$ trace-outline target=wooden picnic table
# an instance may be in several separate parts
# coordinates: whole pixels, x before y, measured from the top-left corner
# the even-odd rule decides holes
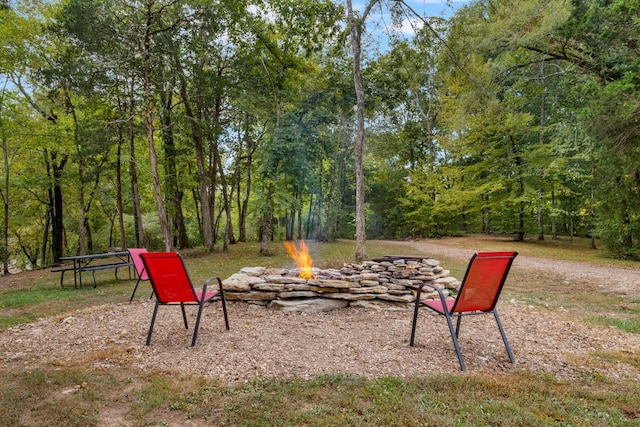
[[[62,261],[71,261],[72,265],[65,265],[51,269],[51,272],[60,272],[61,276],[60,281],[61,287],[64,287],[63,282],[65,271],[73,271],[74,277],[74,288],[78,288],[78,281],[80,288],[82,285],[82,272],[91,272],[93,276],[94,288],[97,287],[96,275],[96,271],[111,269],[115,269],[115,277],[118,278],[118,269],[123,268],[127,268],[129,273],[129,279],[131,279],[131,268],[133,264],[128,251],[116,251],[112,252],[85,255],[62,257],[59,259]]]

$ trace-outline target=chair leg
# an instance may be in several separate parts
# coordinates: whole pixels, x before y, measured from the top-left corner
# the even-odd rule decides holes
[[[191,347],[194,347],[196,342],[198,332],[201,319],[202,313],[204,306],[204,300],[201,300],[199,304],[198,312],[195,325],[194,328],[194,333],[192,339]]]
[[[151,338],[154,325],[159,305],[159,301],[156,301],[149,330],[147,339],[146,343],[147,347],[150,343]]]
[[[454,329],[452,321],[450,316],[448,312],[445,312],[445,316],[448,324],[449,329],[454,345],[456,351],[460,366],[462,371],[466,371],[466,368],[461,351],[458,341],[457,334]],[[459,322],[459,317],[458,320]]]
[[[459,338],[459,333],[461,324],[461,320],[462,316],[460,315],[457,316],[456,327],[455,332],[456,338]]]
[[[223,310],[223,313],[225,324],[227,330],[230,330],[229,322],[228,317],[226,305],[226,301],[223,290],[220,293],[222,306]]]
[[[140,282],[140,279],[138,279],[135,286],[130,298],[130,300],[129,302],[131,303],[134,297],[137,290],[137,288]]]
[[[184,326],[185,324],[185,329],[188,329],[187,317],[186,315],[185,308],[183,303],[180,303],[183,318]]]
[[[494,317],[497,323],[503,341],[511,363],[515,363],[515,359],[512,352],[505,333],[498,315],[498,312],[494,309],[493,311]]]
[[[416,300],[413,317],[411,334],[410,339],[410,346],[413,347],[414,345],[415,334],[417,321],[418,313],[420,302],[418,298],[416,298]]]

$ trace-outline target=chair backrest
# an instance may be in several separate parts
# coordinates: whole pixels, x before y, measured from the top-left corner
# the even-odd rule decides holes
[[[149,280],[149,278],[145,268],[141,257],[140,256],[141,253],[146,253],[148,252],[146,248],[129,248],[128,251],[130,254],[131,259],[133,263],[139,278],[144,281]]]
[[[147,272],[156,297],[160,303],[197,302],[196,294],[181,256],[175,252],[151,252],[140,254]]]
[[[465,276],[463,280],[455,303],[451,308],[451,313],[455,312],[459,313],[475,311],[490,311],[494,309],[497,302],[507,276],[517,252],[477,252],[470,260]]]

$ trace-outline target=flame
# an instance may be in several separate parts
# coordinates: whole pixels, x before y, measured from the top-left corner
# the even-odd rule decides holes
[[[285,241],[284,244],[290,257],[295,261],[300,271],[298,275],[300,278],[309,279],[315,277],[312,271],[313,261],[309,253],[308,248],[304,240],[299,240],[299,249],[293,241]]]

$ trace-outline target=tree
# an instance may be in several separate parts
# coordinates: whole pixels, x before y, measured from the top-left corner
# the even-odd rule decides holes
[[[260,254],[268,254],[268,242],[272,236],[275,206],[274,200],[278,170],[283,159],[278,152],[278,148],[284,140],[283,109],[287,100],[284,96],[295,96],[295,77],[298,71],[304,69],[306,58],[312,53],[321,49],[324,41],[329,39],[336,31],[335,27],[340,11],[333,2],[327,0],[319,1],[280,0],[269,3],[267,8],[248,18],[254,33],[264,48],[265,55],[262,59],[273,95],[274,113],[272,139],[269,145],[268,156],[263,164],[262,172],[264,197],[261,209],[261,243]],[[288,93],[290,83],[293,90]],[[268,12],[273,14],[272,19]]]
[[[365,106],[365,93],[362,82],[361,63],[362,36],[365,26],[365,21],[371,10],[378,0],[369,1],[360,17],[356,16],[351,0],[347,0],[347,28],[350,35],[353,58],[353,75],[356,98],[356,128],[355,141],[356,193],[356,247],[355,256],[356,262],[361,262],[367,258],[366,249],[365,206],[364,166],[363,168],[365,132],[364,118]]]

